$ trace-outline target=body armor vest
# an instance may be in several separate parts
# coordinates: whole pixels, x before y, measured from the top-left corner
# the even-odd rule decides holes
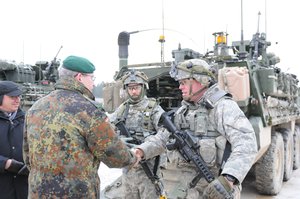
[[[120,111],[117,117],[119,119],[123,119],[125,120],[125,124],[132,137],[133,137],[143,142],[145,138],[149,136],[150,135],[155,134],[155,129],[151,121],[151,116],[153,109],[156,105],[156,100],[151,98],[146,101],[142,100],[142,101],[136,104],[131,104],[127,101],[121,105],[121,110],[123,110],[124,111]],[[147,102],[148,100],[148,103],[144,103]]]
[[[213,115],[210,115],[210,113],[213,109],[218,101],[222,98],[231,97],[227,93],[215,86],[214,86],[209,89],[198,103],[194,105],[184,101],[182,102],[182,106],[178,109],[174,117],[174,122],[177,128],[183,130],[191,130],[192,134],[198,141],[200,147],[199,152],[204,160],[208,166],[217,170],[221,165],[226,143],[225,137],[215,130],[214,124],[210,122],[213,121]]]

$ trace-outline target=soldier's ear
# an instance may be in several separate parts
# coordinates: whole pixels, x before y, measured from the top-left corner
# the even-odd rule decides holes
[[[78,73],[74,78],[78,81],[81,82],[82,80],[82,75],[83,77],[82,73]]]

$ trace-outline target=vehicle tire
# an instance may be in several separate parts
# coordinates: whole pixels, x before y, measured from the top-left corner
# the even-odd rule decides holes
[[[281,189],[283,183],[284,169],[284,143],[282,135],[278,132],[274,132],[271,137],[271,143],[267,151],[258,161],[255,166],[256,188],[259,193],[269,195],[275,195],[279,193]]]
[[[284,175],[283,179],[284,181],[288,181],[291,177],[293,172],[293,168],[294,150],[294,146],[293,135],[290,129],[282,129],[281,132],[283,137],[284,143]]]
[[[295,126],[294,143],[294,154],[293,169],[295,170],[299,168],[300,166],[300,126],[298,125]]]

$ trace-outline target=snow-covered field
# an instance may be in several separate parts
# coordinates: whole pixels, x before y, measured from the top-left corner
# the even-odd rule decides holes
[[[98,174],[100,178],[101,182],[101,190],[102,190],[108,185],[114,181],[116,179],[122,174],[122,170],[121,169],[117,169],[113,168],[112,169],[107,167],[105,164],[101,163],[99,168],[98,170]]]

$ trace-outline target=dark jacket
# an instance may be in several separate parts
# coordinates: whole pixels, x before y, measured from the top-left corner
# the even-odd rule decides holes
[[[22,175],[18,175],[14,173],[9,172],[5,170],[5,166],[6,160],[10,159],[14,159],[18,161],[23,162],[22,151],[23,139],[24,117],[25,115],[23,111],[19,109],[14,119],[11,122],[9,119],[1,110],[0,113],[0,199],[23,199],[27,198],[28,192],[28,176]]]

